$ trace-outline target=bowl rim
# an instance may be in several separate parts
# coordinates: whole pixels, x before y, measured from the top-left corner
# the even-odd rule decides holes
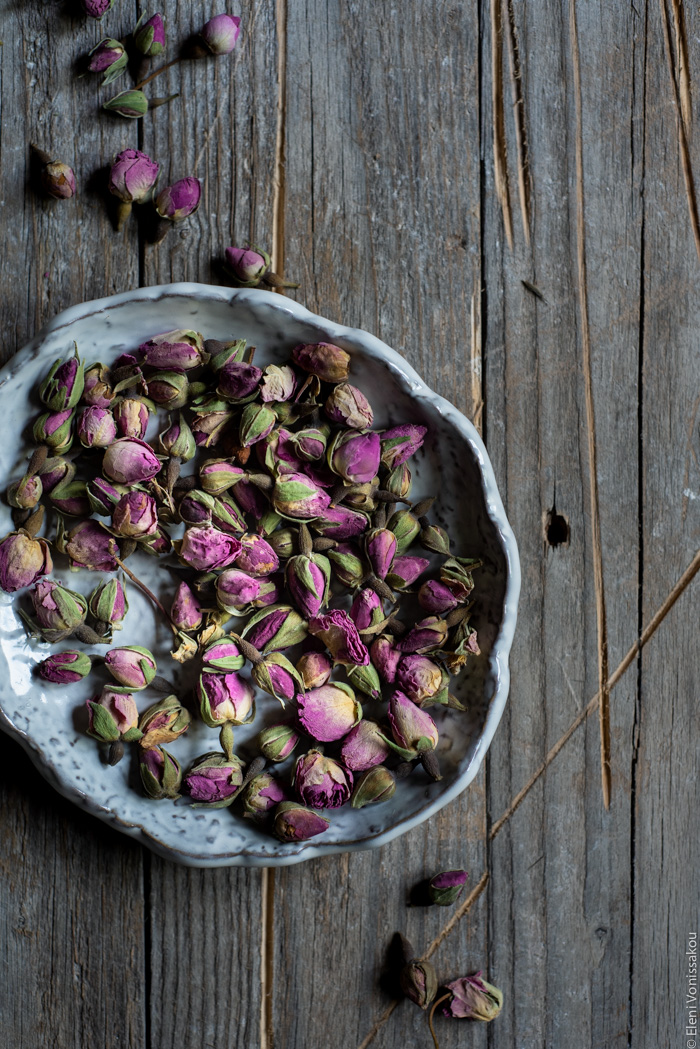
[[[490,671],[494,687],[483,728],[468,766],[449,787],[410,816],[399,820],[391,827],[362,841],[326,843],[313,839],[298,843],[296,849],[275,857],[244,850],[207,856],[168,845],[139,822],[127,821],[67,783],[36,741],[11,721],[0,706],[0,727],[20,742],[36,766],[59,793],[104,822],[141,841],[161,856],[192,866],[283,866],[322,856],[380,847],[428,819],[460,794],[476,776],[505,709],[510,682],[509,657],[516,624],[521,575],[517,543],[505,513],[492,466],[483,441],[471,421],[450,402],[433,391],[399,353],[371,333],[328,320],[283,295],[257,289],[243,289],[188,282],[181,282],[140,288],[80,303],[60,312],[0,368],[0,389],[10,373],[39,352],[46,339],[90,316],[137,303],[168,298],[193,298],[200,302],[216,301],[231,306],[235,303],[262,303],[279,313],[316,328],[326,341],[360,347],[370,354],[381,358],[414,399],[429,402],[451,425],[470,446],[478,464],[487,515],[497,531],[506,562],[507,573],[502,616],[490,655]]]

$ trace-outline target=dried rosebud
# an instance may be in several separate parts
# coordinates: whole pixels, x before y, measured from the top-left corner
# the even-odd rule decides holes
[[[88,604],[90,613],[98,622],[109,624],[117,629],[121,629],[122,622],[128,610],[128,604],[122,583],[116,579],[112,579],[98,585],[91,593]]]
[[[396,538],[396,550],[397,554],[403,554],[406,549],[411,545],[421,532],[421,527],[419,522],[415,516],[408,510],[400,510],[393,514],[387,523],[387,528],[391,530]]]
[[[442,1007],[444,1015],[451,1018],[463,1018],[488,1022],[494,1019],[500,1013],[503,1002],[503,994],[499,989],[483,980],[481,970],[471,975],[457,979],[444,985],[452,995],[451,1000]]]
[[[274,813],[273,832],[280,841],[292,843],[307,840],[326,831],[330,824],[329,820],[313,810],[305,807],[293,801],[279,803]]]
[[[278,530],[267,536],[267,540],[281,561],[286,560],[298,552],[298,545],[295,532],[291,529],[285,528]]]
[[[226,567],[236,559],[241,549],[241,543],[236,537],[209,526],[188,528],[180,541],[174,544],[176,551],[181,562],[200,571],[208,571]]]
[[[246,477],[246,473],[242,468],[223,459],[211,459],[206,461],[199,467],[199,474],[200,484],[203,490],[214,495],[221,494]]]
[[[436,748],[438,741],[438,730],[431,716],[415,704],[401,690],[397,690],[389,697],[388,718],[394,741],[403,750],[415,755]]]
[[[304,474],[298,473],[288,473],[277,477],[272,494],[272,500],[274,508],[281,516],[294,519],[309,520],[317,518],[326,511],[330,503],[330,496]]]
[[[229,428],[233,415],[232,411],[224,410],[213,410],[206,413],[198,413],[192,424],[191,428],[198,447],[208,448],[216,445]]]
[[[82,445],[87,448],[97,447],[106,448],[116,439],[117,431],[115,420],[110,410],[94,406],[90,406],[82,410],[77,417],[77,435]]]
[[[140,747],[149,748],[165,743],[172,742],[187,731],[191,720],[190,714],[181,704],[178,698],[174,695],[168,695],[150,707],[140,716],[139,727],[143,734],[140,740]]]
[[[383,483],[384,489],[394,496],[397,500],[406,498],[410,494],[412,483],[412,477],[410,469],[406,463],[397,466],[388,474]]]
[[[427,1010],[436,996],[438,985],[437,975],[431,961],[417,959],[410,959],[403,967],[400,974],[400,981],[401,989],[406,996],[423,1010]]]
[[[139,540],[155,534],[158,529],[158,516],[157,505],[154,497],[143,491],[135,490],[121,497],[120,501],[114,509],[112,517],[112,528],[119,536]]]
[[[196,452],[196,443],[192,430],[179,412],[177,418],[168,429],[161,433],[159,439],[163,453],[186,462],[192,459]]]
[[[180,221],[192,215],[198,208],[201,198],[201,183],[199,179],[190,176],[182,179],[161,190],[155,199],[155,207],[159,217],[175,222]]]
[[[43,493],[43,485],[40,475],[25,475],[22,479],[10,485],[7,491],[7,498],[10,506],[23,509],[33,509],[39,502]]]
[[[149,376],[147,386],[148,396],[157,405],[168,410],[174,410],[185,406],[189,397],[189,381],[185,373],[177,370],[167,370],[156,372]]]
[[[60,684],[70,684],[81,680],[91,672],[92,662],[87,654],[72,650],[53,654],[37,665],[37,673],[43,679],[50,682]]]
[[[42,401],[51,413],[62,413],[76,406],[83,392],[84,384],[84,368],[79,358],[76,350],[73,356],[64,360],[60,359],[55,361],[39,388],[39,394]]]
[[[457,602],[461,604],[467,601],[474,587],[473,571],[481,566],[481,562],[474,559],[451,557],[444,562],[440,569],[440,580],[450,591],[454,596]]]
[[[82,0],[82,5],[87,15],[96,19],[101,19],[104,14],[111,8],[114,0]]]
[[[349,732],[343,741],[340,753],[340,757],[346,767],[354,772],[367,770],[382,763],[390,753],[390,749],[377,724],[373,721],[363,719]]]
[[[236,536],[242,538],[247,529],[247,525],[240,509],[231,496],[224,495],[215,499],[212,511],[212,525],[223,531]]]
[[[257,392],[263,375],[261,369],[251,363],[235,360],[231,360],[222,367],[218,373],[218,379],[217,394],[222,397],[235,403],[248,399]]]
[[[186,494],[180,502],[178,508],[179,517],[183,523],[190,525],[203,525],[211,523],[215,502],[214,497],[202,491],[195,489]]]
[[[56,486],[50,494],[49,499],[52,506],[62,514],[71,516],[82,517],[92,512],[92,501],[89,497],[87,487],[84,481],[73,480],[68,482],[64,482]]]
[[[103,459],[102,468],[105,474],[110,480],[125,484],[136,484],[153,478],[161,469],[161,463],[151,447],[144,441],[133,438],[119,438],[106,451]]]
[[[273,601],[266,601],[268,595],[272,594],[276,597],[278,591],[274,582],[263,578],[255,578],[247,573],[236,568],[230,568],[221,573],[216,582],[216,591],[217,603],[222,610],[234,616],[247,614],[253,607],[263,607]]]
[[[326,645],[336,663],[356,665],[366,665],[370,662],[368,650],[361,640],[357,628],[347,612],[337,609],[332,609],[323,616],[314,617],[309,623],[309,632],[320,639]]]
[[[305,690],[321,687],[329,681],[332,670],[332,663],[324,653],[313,651],[302,654],[295,667],[301,676]]]
[[[446,640],[448,632],[446,621],[435,616],[431,616],[417,622],[407,634],[396,643],[396,647],[403,653],[417,653],[421,654],[441,648]]]
[[[357,537],[366,531],[368,526],[368,520],[365,514],[356,511],[344,506],[333,507],[329,506],[314,519],[311,528],[322,536],[339,541]]]
[[[205,343],[205,349],[210,356],[209,363],[209,367],[215,374],[231,360],[242,361],[245,352],[247,343],[246,339],[241,339],[226,343],[218,340],[208,339]]]
[[[234,672],[217,672],[204,670],[200,675],[197,687],[197,693],[202,719],[210,727],[220,727],[222,723],[227,722],[236,725],[241,725],[251,721],[255,714],[254,691],[250,683]]]
[[[243,781],[243,765],[239,758],[234,755],[230,757],[220,753],[208,753],[197,759],[183,778],[183,789],[195,802],[213,807],[225,807],[231,804]]]
[[[299,643],[307,636],[307,624],[298,613],[288,605],[278,605],[265,608],[250,618],[241,635],[261,652],[280,651]]]
[[[102,104],[102,108],[126,118],[133,119],[142,118],[148,110],[148,100],[145,94],[137,89],[130,89],[120,93]]]
[[[89,60],[87,64],[87,71],[105,74],[102,83],[106,85],[111,83],[119,77],[125,70],[128,62],[128,56],[122,43],[118,40],[111,38],[103,38],[89,53]]]
[[[430,524],[421,530],[419,540],[421,545],[426,549],[439,554],[446,555],[450,554],[450,539],[448,534],[445,529],[437,525]]]
[[[279,803],[287,799],[288,795],[276,777],[269,773],[264,772],[254,777],[243,790],[241,797],[244,818],[252,819],[260,823],[265,822]]]
[[[108,191],[121,202],[123,210],[119,214],[118,228],[121,229],[131,209],[131,204],[143,202],[151,193],[158,177],[159,165],[143,152],[133,149],[127,149],[117,155],[111,168],[108,185]]]
[[[85,621],[87,610],[87,602],[83,596],[64,587],[60,584],[49,580],[39,580],[30,596],[36,619],[36,628],[47,642],[54,643],[63,640]]]
[[[130,742],[139,739],[141,735],[138,725],[138,711],[132,695],[105,686],[100,694],[87,702],[89,721],[88,734],[102,742],[108,743],[115,742],[120,739]]]
[[[57,454],[62,454],[70,449],[73,439],[73,426],[75,411],[70,408],[63,411],[45,413],[37,418],[34,424],[32,432],[34,441],[38,444],[45,444]]]
[[[117,542],[100,523],[90,519],[79,523],[68,533],[65,546],[66,552],[70,559],[72,569],[85,568],[95,571],[115,571],[118,567],[115,558],[119,553],[119,547]]]
[[[3,591],[12,593],[36,583],[41,577],[51,573],[53,565],[48,545],[45,540],[31,537],[21,530],[8,535],[0,541],[0,587]]]
[[[70,481],[75,475],[75,466],[61,456],[55,456],[47,458],[38,472],[42,482],[43,493],[47,494],[51,492],[60,484],[65,481]]]
[[[148,649],[138,646],[125,646],[110,650],[105,656],[104,660],[106,668],[119,685],[133,691],[139,691],[147,687],[155,676],[157,669],[156,660]]]
[[[449,870],[435,875],[429,880],[428,891],[431,902],[441,906],[451,905],[458,899],[468,878],[468,873],[463,870]]]
[[[458,606],[458,601],[448,587],[438,580],[428,580],[422,584],[418,594],[418,598],[421,608],[428,613],[438,615],[449,611]]]
[[[428,559],[412,555],[399,555],[394,558],[389,572],[386,577],[387,584],[394,589],[402,590],[408,587],[429,567],[430,563]]]
[[[381,683],[377,671],[373,665],[370,663],[366,665],[354,666],[346,666],[345,670],[349,681],[353,687],[369,697],[375,699],[381,698]]]
[[[293,361],[304,371],[317,376],[320,380],[333,383],[343,382],[348,378],[350,359],[350,355],[336,345],[324,342],[315,344],[301,344],[296,346],[292,352]]]
[[[366,805],[379,803],[389,800],[394,794],[396,790],[396,779],[393,773],[381,764],[364,772],[357,781],[351,799],[351,806],[356,809],[362,808]]]
[[[77,185],[73,169],[64,162],[57,160],[50,160],[42,166],[40,176],[43,189],[53,199],[70,199],[77,193]]]
[[[336,761],[323,755],[320,751],[313,749],[298,758],[294,769],[293,785],[303,803],[313,809],[338,808],[348,801],[352,790],[353,782],[352,773],[344,768]]]
[[[139,349],[143,356],[144,364],[159,371],[188,371],[201,365],[204,361],[203,347],[204,343],[202,334],[190,329],[179,329],[157,335],[141,345]]]
[[[299,741],[299,734],[289,725],[280,724],[266,727],[260,734],[258,738],[258,744],[261,754],[269,760],[276,762],[282,762],[292,753]]]
[[[373,642],[370,650],[372,662],[385,682],[390,683],[395,683],[399,661],[402,657],[402,653],[396,649],[394,639],[382,635]]]
[[[381,459],[383,464],[392,470],[401,465],[417,451],[422,446],[427,430],[425,426],[413,424],[404,424],[384,431],[381,436]]]
[[[170,618],[173,625],[180,631],[189,632],[196,630],[202,625],[203,615],[201,607],[190,587],[183,581],[178,588],[170,612]]]
[[[367,631],[371,627],[383,622],[385,618],[381,600],[374,590],[367,588],[357,591],[349,613],[359,632]]]
[[[373,528],[366,534],[364,545],[366,556],[375,575],[381,580],[385,580],[391,568],[398,547],[397,538],[393,532],[387,528]]]
[[[337,432],[329,447],[328,454],[328,461],[332,470],[350,484],[360,484],[371,482],[377,474],[380,458],[380,441],[379,434],[373,431],[361,432],[350,430],[342,430]]]
[[[351,687],[344,683],[330,682],[298,696],[298,723],[315,739],[322,742],[330,742],[342,739],[362,718],[362,708]]]
[[[444,687],[443,672],[439,666],[425,656],[414,654],[410,654],[402,657],[398,665],[396,680],[397,685],[408,697],[413,702],[420,705],[425,700],[434,696]]]
[[[278,570],[279,562],[277,555],[266,539],[256,533],[250,533],[241,537],[240,544],[240,550],[236,558],[237,567],[255,577],[262,577]]]
[[[373,413],[370,403],[361,391],[349,383],[342,383],[334,387],[326,402],[324,409],[325,413],[333,423],[359,430],[370,429],[373,423]]]
[[[120,437],[129,437],[141,440],[145,437],[148,425],[149,415],[149,407],[142,399],[129,397],[119,400],[112,409],[117,431]]]
[[[155,57],[163,53],[165,46],[165,28],[162,16],[158,13],[151,17],[136,29],[133,35],[134,47],[145,57]]]
[[[242,448],[248,448],[267,437],[272,431],[277,421],[275,413],[271,408],[264,404],[253,403],[246,405],[241,416],[239,427],[239,438]]]
[[[285,580],[296,605],[306,620],[317,615],[327,600],[330,583],[330,564],[327,558],[321,554],[295,555],[287,561],[285,572]]]
[[[261,400],[266,403],[272,402],[277,403],[288,401],[294,394],[296,387],[296,377],[292,368],[288,365],[269,365],[265,368],[260,391]]]
[[[252,669],[252,678],[261,689],[278,700],[283,705],[294,698],[296,694],[303,691],[304,687],[301,677],[293,665],[282,653],[272,652],[263,657]]]
[[[141,752],[139,765],[142,784],[145,794],[153,800],[170,799],[178,799],[182,780],[182,768],[176,759],[161,747],[152,747]]]
[[[238,287],[256,287],[270,267],[270,258],[267,253],[249,248],[239,248],[231,246],[225,249],[225,269]]]
[[[172,550],[172,543],[168,535],[160,526],[153,535],[141,540],[141,549],[145,552],[155,556],[168,555]]]
[[[51,494],[52,502],[58,492],[57,503],[60,509],[61,504],[72,497],[81,496],[84,489],[89,505],[88,513],[95,513],[101,516],[110,516],[122,497],[129,490],[123,485],[115,486],[101,477],[92,478],[83,488],[83,482],[70,482],[66,485],[60,484]],[[77,513],[84,513],[80,509]]]
[[[210,669],[231,672],[237,671],[243,667],[245,660],[234,640],[229,637],[223,637],[212,642],[205,648],[202,658],[203,667]]]
[[[352,544],[338,543],[335,547],[327,551],[327,555],[331,563],[334,576],[346,587],[354,589],[361,585],[367,573],[367,567],[360,555],[358,548]]]
[[[240,32],[240,18],[226,14],[221,14],[215,16],[206,22],[199,35],[205,46],[213,55],[220,56],[230,53],[236,45]]]

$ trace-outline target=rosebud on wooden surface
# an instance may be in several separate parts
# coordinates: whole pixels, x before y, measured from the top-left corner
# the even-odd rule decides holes
[[[70,199],[77,193],[77,183],[73,169],[67,164],[58,160],[51,160],[44,165],[41,170],[41,183],[45,192],[54,199]]]
[[[147,113],[149,105],[146,95],[138,89],[129,89],[120,93],[102,104],[102,108],[128,119],[140,119]]]
[[[485,981],[482,977],[483,972],[479,971],[471,975],[457,979],[444,985],[446,989],[451,992],[452,998],[442,1007],[444,1015],[451,1018],[463,1018],[485,1022],[491,1021],[500,1013],[503,1002],[503,994],[499,989]]]
[[[113,82],[123,73],[127,66],[128,58],[125,48],[119,40],[107,37],[102,39],[89,53],[87,65],[87,71],[92,72],[104,73],[102,84],[107,85]]]
[[[452,905],[459,897],[468,878],[468,873],[463,870],[449,870],[434,875],[430,880],[428,886],[429,897],[432,903],[442,906]]]
[[[151,58],[162,54],[165,49],[165,27],[162,15],[157,13],[144,22],[138,25],[133,35],[134,46],[143,56]]]
[[[180,221],[192,215],[198,209],[201,198],[201,183],[199,179],[191,176],[182,179],[162,189],[155,198],[155,207],[158,214],[161,218],[174,222]]]
[[[200,37],[204,44],[211,54],[218,56],[228,54],[235,48],[240,32],[240,18],[226,14],[219,14],[208,20],[200,31]]]
[[[96,19],[101,19],[104,14],[112,7],[113,0],[81,0],[85,13],[89,16]]]
[[[270,256],[261,251],[250,248],[240,248],[232,246],[225,249],[225,269],[238,287],[256,287],[260,282],[270,266]]]

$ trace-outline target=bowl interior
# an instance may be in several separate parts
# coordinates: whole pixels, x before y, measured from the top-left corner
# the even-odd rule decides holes
[[[486,456],[471,426],[451,405],[432,394],[398,355],[367,334],[323,321],[287,300],[267,293],[192,286],[149,289],[67,311],[0,373],[0,438],[4,452],[5,484],[20,474],[27,455],[27,423],[39,410],[37,386],[53,360],[70,352],[75,341],[84,361],[108,363],[158,332],[192,327],[211,339],[245,338],[256,347],[256,364],[284,362],[295,343],[325,340],[338,343],[352,354],[351,381],[366,393],[375,411],[375,428],[409,421],[429,427],[425,446],[411,462],[414,480],[411,497],[438,496],[432,515],[450,532],[454,554],[483,558],[484,566],[477,574],[472,622],[478,631],[481,653],[453,683],[452,691],[468,706],[467,712],[430,708],[440,730],[439,756],[444,778],[435,784],[420,770],[401,782],[392,801],[357,811],[347,806],[331,813],[331,826],[321,839],[294,845],[281,844],[230,809],[210,811],[192,808],[186,800],[154,802],[141,796],[135,750],[114,768],[106,766],[100,747],[86,735],[85,702],[103,683],[99,669],[86,681],[65,688],[44,683],[32,671],[50,647],[27,638],[16,609],[27,606],[27,597],[0,594],[0,709],[5,727],[22,740],[46,776],[65,794],[123,830],[142,835],[155,850],[185,862],[202,865],[288,863],[307,856],[381,843],[421,821],[464,788],[474,775],[501,713],[507,687],[507,656],[517,595],[514,591],[513,548]],[[130,611],[114,644],[138,643],[154,650],[161,672],[182,690],[191,687],[193,666],[181,667],[169,658],[170,635],[142,594],[132,584],[128,590]],[[147,555],[136,552],[128,563],[168,605],[176,588],[176,577]],[[185,765],[202,752],[218,749],[218,733],[195,720],[189,732],[168,749]],[[285,717],[276,700],[258,692],[258,714],[253,725],[236,730],[236,742],[243,755],[263,724]],[[102,575],[70,572],[64,558],[57,554],[53,576],[87,595]],[[0,509],[1,535],[13,529],[8,507]],[[137,695],[140,710],[156,700],[155,693]],[[149,428],[149,438],[165,426],[165,414]],[[382,707],[366,704],[369,712],[381,713]]]

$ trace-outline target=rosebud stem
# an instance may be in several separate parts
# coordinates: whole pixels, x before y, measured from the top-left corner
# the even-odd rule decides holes
[[[118,205],[116,227],[117,232],[121,232],[132,211],[132,202],[120,201]]]
[[[19,528],[25,525],[29,518],[31,513],[30,509],[20,508],[14,508],[12,511],[12,516],[13,522],[16,528]]]
[[[367,580],[367,584],[380,598],[394,603],[395,601],[394,593],[384,581],[373,575],[370,575]]]
[[[246,353],[246,359],[248,364],[252,364],[253,362],[256,350],[256,346],[249,346]]]
[[[179,637],[179,632],[172,622],[170,616],[160,601],[150,590],[124,563],[120,558],[115,556],[114,559],[122,569],[129,577],[152,601],[161,612],[176,637]]]
[[[443,1002],[450,998],[452,994],[448,993],[443,996],[434,1002],[431,1008],[428,1019],[430,1032],[433,1039],[435,1049],[439,1049],[439,1044],[433,1026],[433,1018],[436,1008]]]
[[[233,725],[229,722],[225,722],[221,727],[219,736],[220,744],[228,760],[231,761],[234,755],[233,750],[234,736]]]
[[[313,539],[313,552],[324,552],[331,549],[335,549],[337,542],[332,539],[324,537],[318,537]]]
[[[133,90],[140,90],[147,84],[163,72],[172,67],[181,61],[182,61],[182,56],[178,56],[154,71],[138,83],[135,86]]]
[[[161,675],[155,675],[148,685],[157,691],[167,695],[174,694],[176,690],[174,685]]]
[[[419,519],[427,514],[435,500],[435,497],[428,497],[415,504],[412,509],[412,513]]]

